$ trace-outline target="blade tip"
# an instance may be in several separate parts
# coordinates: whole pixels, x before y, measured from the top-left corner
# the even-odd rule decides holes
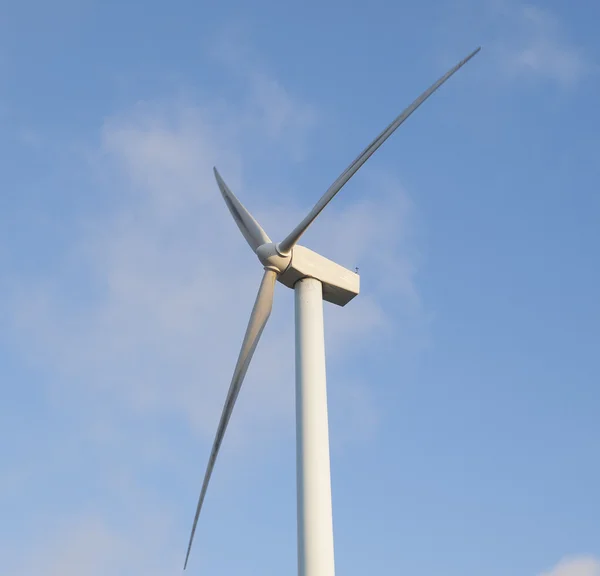
[[[214,176],[218,185],[220,190],[222,191],[225,186],[225,184],[219,172],[216,167],[213,166],[213,168]]]

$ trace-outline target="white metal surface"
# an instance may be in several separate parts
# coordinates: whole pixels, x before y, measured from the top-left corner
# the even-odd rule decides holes
[[[315,278],[305,278],[295,284],[296,364],[297,501],[298,549],[298,576],[334,576],[334,554],[327,405],[322,286]]]
[[[270,243],[271,241],[267,234],[251,214],[242,204],[231,191],[220,175],[216,167],[213,167],[214,174],[219,188],[224,200],[240,230],[250,246],[255,252],[259,246]]]
[[[343,307],[359,293],[360,283],[360,277],[355,273],[317,253],[301,245],[296,245],[292,250],[291,262],[282,274],[278,276],[278,281],[292,289],[301,278],[310,277],[318,279],[323,284],[323,300]]]
[[[200,513],[219,450],[246,373],[255,350],[272,310],[276,273],[272,270],[265,268],[263,277],[250,318],[239,355],[211,451],[202,486],[197,506],[185,560],[184,569],[187,565]]]

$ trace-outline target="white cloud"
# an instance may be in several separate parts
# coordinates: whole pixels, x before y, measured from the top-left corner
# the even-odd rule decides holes
[[[245,29],[237,24],[216,38],[212,47],[212,54],[224,67],[244,83],[244,90],[249,96],[247,112],[239,120],[239,124],[262,132],[263,137],[276,142],[288,152],[293,160],[300,161],[304,159],[311,133],[317,124],[318,116],[316,109],[295,96],[272,75],[266,71],[267,67],[260,56],[249,42],[245,41]]]
[[[600,560],[590,556],[582,556],[578,557],[572,557],[561,560],[554,568],[547,572],[543,572],[540,576],[600,576]]]
[[[509,72],[516,75],[526,75],[553,81],[565,87],[573,87],[587,74],[596,68],[588,59],[583,48],[572,42],[566,37],[558,17],[547,9],[528,4],[505,8],[510,17],[508,28],[504,31],[503,38],[498,45],[501,57]]]
[[[262,125],[267,135],[273,139],[279,139],[291,134],[295,135],[291,148],[295,160],[301,160],[304,155],[304,149],[306,144],[307,132],[316,124],[316,113],[313,109],[295,100],[279,82],[262,73],[254,73],[251,77],[251,83],[256,110],[253,119]]]
[[[163,518],[145,518],[146,522],[133,526],[134,530],[122,530],[98,517],[92,516],[84,516],[57,522],[55,530],[44,538],[43,543],[36,550],[23,553],[10,568],[13,576],[77,576],[83,574],[87,576],[116,576],[140,573],[155,576],[181,573],[173,567],[181,565],[181,552],[177,550],[178,554],[164,543],[168,540],[167,524]]]
[[[95,160],[94,172],[102,173],[119,192],[116,211],[110,216],[83,223],[81,236],[74,239],[64,274],[20,288],[14,308],[22,339],[59,378],[62,387],[96,391],[115,401],[126,401],[135,414],[175,413],[208,436],[212,435],[262,271],[224,207],[212,174],[213,163],[222,167],[232,188],[243,197],[240,174],[242,155],[235,145],[238,111],[224,122],[208,108],[178,104],[166,107],[141,102],[130,113],[107,119],[102,130],[101,149]],[[376,184],[381,192],[379,199],[348,206],[342,202],[332,205],[307,237],[313,247],[350,266],[368,258],[373,276],[386,278],[343,310],[328,311],[328,342],[330,351],[341,356],[347,346],[387,324],[379,298],[395,293],[410,309],[419,310],[420,305],[414,282],[414,265],[401,232],[409,220],[406,196],[394,181],[381,179]],[[273,316],[248,375],[253,391],[240,399],[249,418],[260,405],[263,416],[288,419],[292,415],[293,349],[290,296],[278,285]],[[295,223],[303,213],[290,202],[254,207],[266,228],[276,219]],[[279,109],[274,109],[274,124],[281,123]],[[291,110],[294,104],[287,102],[283,107]],[[82,291],[82,282],[92,290]]]
[[[177,474],[197,480],[198,462],[182,464],[180,443],[162,424],[169,420],[178,422],[179,430],[192,430],[204,441],[204,456],[212,439],[262,271],[231,218],[213,181],[212,166],[218,164],[229,184],[269,231],[287,229],[305,214],[293,199],[267,193],[255,200],[243,189],[246,148],[243,143],[258,139],[275,150],[307,137],[314,128],[311,107],[299,104],[278,83],[262,74],[249,77],[251,98],[236,105],[143,102],[103,122],[99,146],[90,157],[89,171],[95,190],[111,199],[111,210],[80,221],[60,264],[45,276],[10,283],[16,286],[8,302],[13,340],[27,363],[36,362],[46,376],[47,391],[55,406],[79,414],[76,436],[87,453],[103,463],[104,483],[120,486],[123,502],[146,486],[143,470],[149,460],[167,467],[177,461]],[[342,362],[368,339],[392,329],[386,299],[393,294],[398,305],[417,317],[422,313],[414,278],[414,261],[402,232],[411,221],[410,206],[402,188],[391,177],[371,181],[381,194],[377,198],[349,206],[340,195],[307,236],[306,244],[349,266],[369,261],[371,279],[363,293],[346,309],[327,308],[327,345],[335,375],[329,382],[345,414],[338,437],[348,442],[357,436],[373,437],[379,414],[369,389],[357,374],[345,375]],[[106,491],[100,500],[88,501],[84,512],[68,499],[53,538],[28,533],[34,550],[25,564],[13,560],[20,550],[11,551],[16,574],[74,574],[168,573],[163,566],[181,565],[181,541],[175,565],[170,557],[156,567],[141,559],[144,550],[152,549],[151,559],[166,550],[159,537],[144,531],[145,525],[161,525],[162,519],[143,516],[139,523],[122,530],[113,516],[101,513],[106,503],[114,511],[115,501]],[[225,452],[254,436],[280,430],[293,435],[293,300],[291,291],[277,285],[273,315],[255,355],[228,434]],[[53,469],[42,473],[61,476],[67,472]],[[28,462],[39,476],[35,457]],[[297,154],[293,143],[288,154]]]

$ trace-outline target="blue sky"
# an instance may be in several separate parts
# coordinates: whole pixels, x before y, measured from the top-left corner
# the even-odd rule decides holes
[[[373,2],[357,10],[339,2],[293,4],[261,0],[251,3],[35,1],[3,4],[0,22],[0,354],[2,460],[0,479],[0,568],[7,575],[64,575],[179,574],[208,452],[262,271],[227,212],[212,176],[213,164],[274,239],[284,236],[363,147],[404,107],[454,63],[481,44],[484,50],[410,118],[336,198],[303,239],[303,243],[361,273],[361,295],[344,309],[326,308],[334,519],[337,574],[393,573],[420,576],[600,576],[599,497],[600,390],[599,157],[600,152],[598,4],[592,2],[527,4],[501,0],[412,3]],[[272,315],[242,390],[205,504],[188,569],[190,574],[295,573],[296,549],[292,292],[278,285]]]

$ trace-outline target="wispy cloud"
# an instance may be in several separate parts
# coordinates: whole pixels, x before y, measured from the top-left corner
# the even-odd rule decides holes
[[[222,137],[228,130],[211,120],[211,113],[195,107],[161,109],[141,103],[128,115],[108,119],[103,128],[99,172],[115,174],[110,180],[122,193],[117,210],[105,219],[86,223],[67,257],[66,274],[21,288],[13,311],[22,336],[67,385],[93,386],[105,393],[127,398],[135,412],[179,414],[207,434],[212,433],[237,352],[235,334],[242,335],[260,277],[260,267],[232,223],[215,186],[212,170],[213,163],[225,167],[233,188],[239,191],[241,154]],[[414,266],[398,235],[398,222],[407,221],[405,196],[396,183],[381,185],[381,200],[328,208],[327,225],[318,226],[311,234],[312,246],[349,265],[362,261],[376,241],[381,248],[369,258],[374,270],[386,269],[386,280],[343,311],[329,313],[328,333],[334,354],[344,354],[344,347],[386,324],[377,295],[393,289],[415,311],[420,305],[415,285]],[[260,349],[278,349],[278,355],[258,353],[248,379],[260,379],[264,394],[252,393],[251,410],[260,406],[264,417],[271,410],[291,414],[291,388],[283,395],[281,381],[293,381],[292,329],[277,311],[279,298],[287,298],[280,289],[276,297],[276,311]],[[266,228],[273,220],[295,222],[303,213],[293,203],[255,206]],[[81,291],[82,279],[94,294]]]
[[[596,68],[589,59],[584,49],[568,38],[568,34],[558,17],[548,9],[529,4],[520,5],[502,4],[506,26],[497,45],[503,63],[509,73],[520,76],[525,75],[555,82],[564,87],[573,87],[586,75]]]
[[[173,568],[180,560],[172,549],[166,544],[169,540],[168,524],[163,517],[146,515],[145,522],[123,529],[108,523],[102,518],[94,516],[80,516],[67,521],[61,520],[56,523],[53,530],[33,552],[29,550],[9,565],[2,566],[15,576],[32,576],[36,574],[47,576],[73,576],[84,574],[89,576],[124,575],[142,572],[154,576],[177,573]],[[161,556],[147,553],[152,547],[161,549]]]
[[[230,73],[240,80],[249,96],[247,113],[238,120],[254,129],[260,130],[264,138],[277,142],[290,154],[292,159],[298,162],[304,159],[310,136],[318,121],[318,114],[315,108],[292,93],[268,70],[268,66],[247,39],[246,28],[237,23],[214,39],[211,49],[213,57]]]
[[[561,560],[554,568],[547,572],[543,572],[540,576],[600,576],[600,560],[590,556],[582,556],[578,557],[572,557]]]
[[[304,204],[268,191],[255,199],[248,196],[243,175],[248,141],[262,141],[271,151],[310,136],[307,107],[262,71],[248,77],[250,96],[237,103],[144,102],[106,118],[100,130],[99,144],[86,159],[91,187],[111,198],[111,210],[78,221],[68,247],[50,273],[25,280],[12,279],[13,292],[3,313],[10,321],[10,337],[27,363],[35,363],[43,374],[50,401],[78,423],[75,448],[53,445],[56,459],[81,451],[100,464],[102,491],[84,502],[69,500],[61,511],[54,541],[32,532],[22,541],[33,541],[34,552],[24,564],[13,559],[22,552],[20,546],[10,553],[18,573],[70,574],[76,571],[117,575],[148,565],[132,563],[140,549],[161,566],[172,566],[169,550],[136,524],[123,533],[116,519],[115,502],[127,502],[147,489],[146,467],[160,462],[160,470],[176,462],[181,477],[198,479],[198,459],[191,465],[181,452],[181,436],[201,438],[205,454],[211,442],[262,270],[230,217],[213,180],[212,165],[219,165],[229,184],[268,229],[287,229],[304,215]],[[344,360],[378,332],[392,329],[383,299],[394,292],[396,304],[418,317],[422,310],[415,284],[415,262],[399,229],[409,229],[410,205],[403,189],[392,177],[373,182],[381,192],[379,199],[353,205],[341,200],[331,205],[307,238],[308,245],[351,267],[368,256],[375,270],[386,269],[386,281],[371,281],[359,298],[344,310],[327,310],[327,341],[332,377],[330,388],[344,415],[338,436],[343,441],[372,436],[377,430],[378,408],[361,376],[344,369]],[[278,285],[272,317],[258,349],[232,422],[225,451],[276,430],[293,432],[293,299],[290,291]],[[78,461],[69,456],[69,468],[44,470],[44,475],[56,478],[63,490],[77,490]],[[38,463],[28,457],[28,477],[42,476]],[[160,524],[162,519],[141,515],[148,524]],[[376,240],[379,248],[374,255],[371,247]],[[178,529],[190,519],[186,514]]]

